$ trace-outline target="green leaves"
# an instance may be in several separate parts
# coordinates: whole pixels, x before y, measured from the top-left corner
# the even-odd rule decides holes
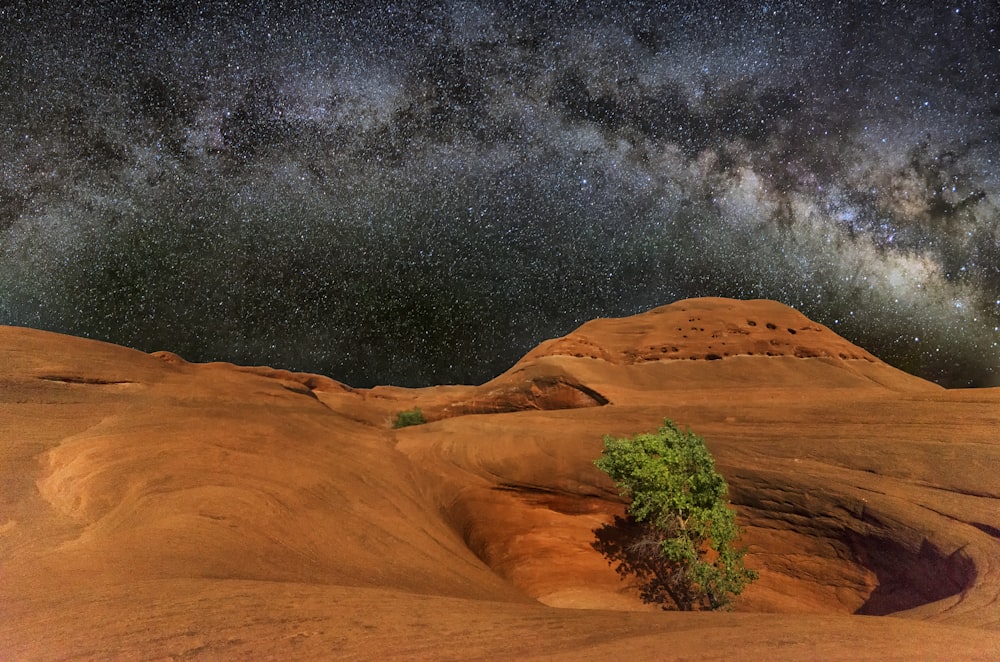
[[[656,433],[642,433],[630,438],[605,438],[603,455],[595,461],[596,466],[610,475],[622,495],[631,499],[627,514],[640,526],[631,530],[641,531],[641,538],[627,547],[614,547],[614,559],[619,562],[619,568],[641,568],[647,582],[642,594],[653,602],[673,601],[679,609],[709,608],[714,609],[724,606],[748,584],[757,578],[757,573],[743,566],[744,551],[733,546],[740,533],[735,521],[735,513],[726,503],[728,488],[723,477],[716,471],[714,461],[702,438],[689,431],[683,431],[668,419]],[[649,559],[648,550],[652,542],[658,547],[659,555]],[[642,553],[642,560],[628,556]]]
[[[406,410],[398,413],[393,425],[395,429],[416,425],[420,425],[426,423],[425,419],[422,412],[419,407],[415,407],[411,410]]]

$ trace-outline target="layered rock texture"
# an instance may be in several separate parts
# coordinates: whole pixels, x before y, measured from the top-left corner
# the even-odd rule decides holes
[[[27,329],[0,326],[0,659],[187,658],[224,659],[395,658],[999,659],[1000,649],[1000,389],[948,391],[899,371],[796,312],[772,301],[686,300],[629,318],[597,320],[533,350],[507,372],[483,386],[354,389],[324,377],[224,364],[190,364],[167,352],[153,354]],[[597,532],[625,509],[608,478],[593,466],[604,437],[653,430],[667,417],[703,435],[730,487],[748,549],[747,564],[761,575],[728,613],[672,613],[641,603],[635,581],[620,576],[595,546]],[[393,430],[395,414],[419,406],[429,423]]]

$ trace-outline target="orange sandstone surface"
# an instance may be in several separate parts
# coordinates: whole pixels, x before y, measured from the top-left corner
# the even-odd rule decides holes
[[[946,390],[897,370],[791,309],[775,302],[696,298],[627,318],[594,320],[565,337],[543,343],[500,377],[480,386],[354,389],[324,377],[226,364],[191,364],[167,352],[151,354],[31,329],[0,327],[0,659],[764,659],[1000,659],[1000,389]],[[654,430],[667,417],[702,434],[727,480],[748,549],[746,560],[761,576],[725,613],[669,613],[641,602],[634,582],[619,576],[594,546],[596,531],[625,509],[608,478],[593,466],[605,436]],[[428,424],[393,430],[396,412],[420,406]]]

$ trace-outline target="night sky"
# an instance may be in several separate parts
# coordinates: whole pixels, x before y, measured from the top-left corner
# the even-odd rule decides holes
[[[101,339],[149,351],[167,348],[193,361],[222,360],[323,373],[355,386],[481,383],[508,368],[530,348],[596,317],[629,315],[687,297],[771,298],[792,306],[896,366],[948,386],[1000,386],[1000,4],[983,2],[564,2],[464,1],[375,3],[159,2],[25,2],[0,4],[0,321]]]

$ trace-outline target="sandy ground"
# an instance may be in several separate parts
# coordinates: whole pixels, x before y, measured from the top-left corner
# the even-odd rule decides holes
[[[948,391],[898,371],[799,314],[775,302],[702,299],[681,302],[630,318],[592,321],[564,338],[543,343],[505,374],[482,386],[353,389],[324,377],[220,364],[190,364],[169,353],[147,354],[96,342],[25,329],[0,327],[0,659],[525,659],[1000,659],[1000,389]],[[667,613],[640,601],[634,580],[621,577],[595,547],[596,533],[624,509],[611,484],[593,465],[604,437],[655,429],[666,416],[704,436],[728,482],[748,549],[747,563],[762,575],[727,613]],[[428,424],[392,430],[396,412],[420,405]]]

